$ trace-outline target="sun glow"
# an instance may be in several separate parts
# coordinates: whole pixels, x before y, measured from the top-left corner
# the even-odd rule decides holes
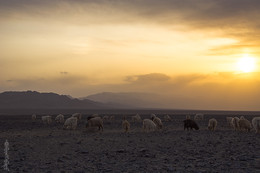
[[[237,67],[239,71],[246,73],[247,73],[251,72],[255,70],[255,66],[256,62],[255,63],[255,58],[251,57],[250,57],[247,55],[245,55],[245,56],[239,59],[237,63]]]

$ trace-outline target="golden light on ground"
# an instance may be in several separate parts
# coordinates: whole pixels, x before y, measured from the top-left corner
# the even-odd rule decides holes
[[[253,72],[255,70],[256,66],[256,62],[255,58],[251,57],[250,57],[247,55],[245,55],[245,56],[239,59],[237,63],[237,67],[240,72],[249,73],[249,72]]]

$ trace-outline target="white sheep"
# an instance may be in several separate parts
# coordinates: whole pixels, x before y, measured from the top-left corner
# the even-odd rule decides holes
[[[239,122],[238,124],[239,118],[237,117],[233,117],[231,121],[232,127],[233,125],[234,130],[239,130]]]
[[[122,122],[122,127],[124,131],[124,132],[128,132],[130,129],[130,123],[127,121],[125,117],[124,118]]]
[[[101,117],[95,117],[93,118],[92,118],[87,121],[86,128],[91,127],[98,127],[99,129],[99,130],[103,131],[103,121]]]
[[[252,124],[254,129],[255,129],[256,133],[260,133],[260,117],[254,117],[252,120]]]
[[[229,127],[233,127],[231,122],[233,117],[226,117],[226,120]]]
[[[250,121],[249,121],[246,119],[240,119],[238,122],[239,126],[239,130],[244,131],[244,130],[249,132],[250,131],[252,127]]]
[[[81,120],[82,116],[82,114],[80,113],[75,113],[70,117],[75,117],[79,120]]]
[[[93,115],[87,117],[87,120],[97,117],[101,117],[97,114],[93,114]]]
[[[36,118],[36,114],[33,114],[32,116],[32,120],[35,121],[37,117]]]
[[[139,114],[134,115],[136,116],[132,116],[132,121],[135,122],[140,122],[142,120]]]
[[[64,115],[60,114],[56,116],[55,121],[58,123],[64,123]]]
[[[143,122],[143,131],[148,132],[157,130],[156,129],[156,125],[152,120],[148,119],[144,119]]]
[[[151,120],[157,125],[155,126],[159,129],[162,129],[163,125],[161,119],[157,117],[155,117]]]
[[[212,131],[216,131],[215,130],[217,126],[217,120],[214,118],[213,118],[209,120],[208,125],[208,129]]]
[[[204,118],[204,114],[199,113],[194,116],[194,120],[203,120]]]
[[[164,118],[165,121],[172,121],[171,117],[169,115],[165,115]]]
[[[47,116],[43,116],[41,117],[44,124],[51,124],[52,120],[52,117],[48,115]]]
[[[240,116],[240,119],[245,119],[245,117],[244,116]]]
[[[75,130],[77,126],[78,118],[76,117],[71,117],[67,119],[66,120],[63,127],[65,129],[71,129]]]
[[[155,114],[151,114],[151,116],[150,116],[153,121],[153,117],[154,118],[157,116]]]

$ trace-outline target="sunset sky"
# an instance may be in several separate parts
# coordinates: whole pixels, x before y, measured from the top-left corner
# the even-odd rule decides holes
[[[164,107],[169,108],[212,109],[240,110],[260,110],[260,0],[132,0],[5,0],[0,0],[0,92],[33,90],[41,92],[54,92],[75,97],[81,97],[101,92],[138,92],[155,93],[161,95],[165,103]]]

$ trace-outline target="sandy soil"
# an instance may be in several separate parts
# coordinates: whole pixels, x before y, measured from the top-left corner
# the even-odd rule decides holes
[[[104,122],[104,132],[100,133],[95,129],[85,129],[85,121],[88,114],[83,114],[83,119],[75,131],[63,130],[61,124],[52,123],[51,125],[43,125],[38,115],[36,122],[32,122],[31,115],[24,115],[0,116],[0,142],[1,146],[0,161],[3,166],[5,157],[3,152],[5,139],[9,140],[9,166],[10,172],[78,172],[76,173],[87,172],[194,172],[260,172],[260,134],[255,134],[255,131],[247,132],[237,132],[228,127],[225,119],[226,115],[214,115],[214,113],[205,115],[205,120],[198,122],[201,130],[195,131],[184,131],[182,122],[185,118],[185,114],[168,114],[173,118],[173,122],[164,122],[164,130],[147,133],[142,132],[142,123],[132,123],[129,114],[128,119],[131,124],[131,128],[130,133],[124,134],[121,126],[122,114],[119,113],[115,115],[115,120],[111,122],[108,121]],[[213,132],[207,130],[208,119],[215,117],[218,121],[217,130]],[[151,114],[140,114],[142,118],[148,118]],[[251,121],[253,115],[244,115],[247,119]],[[157,114],[157,116],[162,118],[164,114]]]

